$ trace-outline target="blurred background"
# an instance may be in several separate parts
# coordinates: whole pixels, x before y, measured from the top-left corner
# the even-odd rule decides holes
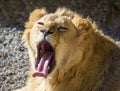
[[[28,19],[29,14],[35,9],[45,7],[48,11],[49,12],[53,12],[59,7],[65,7],[77,12],[85,17],[89,17],[93,20],[91,21],[95,21],[99,29],[100,29],[106,34],[111,37],[115,39],[117,43],[119,43],[120,37],[120,0],[0,0],[0,91],[11,91],[17,88],[21,87],[25,85],[26,78],[28,71],[29,65],[28,58],[27,49],[24,48],[23,43],[21,40],[21,37],[23,33],[24,28],[24,24]]]
[[[48,9],[47,10],[51,12],[55,11],[58,7],[63,7],[63,6],[75,11],[81,14],[85,17],[89,16],[94,21],[96,21],[97,25],[104,31],[106,30],[108,34],[110,34],[112,36],[120,35],[120,4],[120,0],[86,0],[57,0],[59,1],[53,0],[21,0],[15,1],[17,0],[0,0],[0,23],[3,25],[7,26],[15,24],[19,24],[23,25],[24,23],[28,18],[30,12],[35,9],[38,8],[44,7]]]

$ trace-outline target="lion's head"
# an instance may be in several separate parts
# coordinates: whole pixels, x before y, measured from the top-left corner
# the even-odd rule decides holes
[[[86,56],[87,51],[91,50],[92,45],[93,44],[89,42],[94,42],[94,39],[91,35],[95,29],[93,29],[93,28],[90,21],[88,19],[84,19],[76,13],[71,11],[64,8],[60,9],[59,9],[54,13],[48,13],[44,10],[46,9],[38,9],[32,12],[30,16],[29,20],[26,24],[26,29],[23,35],[23,40],[25,40],[29,53],[31,59],[31,63],[33,67],[34,71],[33,75],[34,77],[38,76],[47,77],[56,76],[60,78],[58,79],[62,78],[63,75],[65,79],[65,74],[69,74],[71,75],[66,75],[71,77],[77,75],[77,69],[79,69],[78,67],[83,67],[85,62],[81,62],[82,59],[85,59],[85,54]],[[93,40],[93,41],[89,41],[92,40]],[[81,64],[82,66],[79,65]]]

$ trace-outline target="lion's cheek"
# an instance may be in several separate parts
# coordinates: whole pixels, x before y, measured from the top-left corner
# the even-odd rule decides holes
[[[42,39],[43,41],[43,35],[42,34],[37,32],[31,31],[30,34],[30,45],[33,46],[34,49]]]
[[[83,53],[84,54],[82,50],[77,51],[77,49],[73,51],[68,51],[63,48],[62,50],[62,47],[60,51],[59,48],[60,50],[59,46],[55,52],[55,57],[57,68],[59,66],[61,68],[66,69],[70,69],[70,67],[72,67],[81,63],[82,60],[83,62],[83,55],[84,57]],[[63,66],[64,64],[64,68]],[[79,61],[76,61],[77,60]]]

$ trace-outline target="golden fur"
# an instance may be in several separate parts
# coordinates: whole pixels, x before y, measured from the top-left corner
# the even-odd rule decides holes
[[[25,25],[26,29],[23,35],[23,39],[25,42],[26,47],[28,48],[30,59],[31,66],[30,70],[30,74],[26,85],[24,88],[16,90],[17,91],[120,91],[120,47],[117,45],[115,43],[112,39],[106,36],[98,30],[96,26],[92,23],[90,19],[85,19],[75,12],[69,10],[65,8],[60,8],[54,13],[47,13],[45,9],[37,9],[33,11],[30,15],[29,20]],[[40,35],[40,30],[45,28],[49,29],[54,33],[49,36],[49,40],[48,40],[55,50],[55,63],[56,61],[55,67],[51,73],[46,77],[48,78],[40,77],[36,77],[34,78],[30,75],[34,72],[35,58],[37,54],[36,49],[37,44],[44,38]],[[61,29],[57,30],[57,28],[62,27],[60,26],[68,28],[68,30],[64,29]],[[37,23],[42,23],[40,22],[44,23],[44,25],[39,24]]]

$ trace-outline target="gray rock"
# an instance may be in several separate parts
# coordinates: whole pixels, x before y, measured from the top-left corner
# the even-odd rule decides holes
[[[11,26],[13,27],[1,27],[0,30],[0,91],[13,91],[13,90],[21,87],[25,85],[26,77],[27,77],[27,73],[29,66],[28,58],[27,49],[24,48],[23,43],[21,40],[21,37],[23,32],[21,27],[15,27]]]

